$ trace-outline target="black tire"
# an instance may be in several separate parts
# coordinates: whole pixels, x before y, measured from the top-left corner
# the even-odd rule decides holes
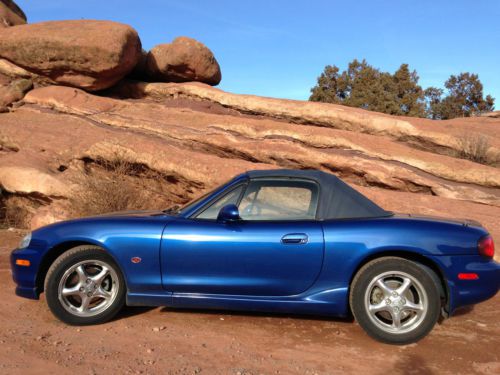
[[[122,273],[112,257],[99,247],[83,245],[68,250],[56,259],[47,272],[44,286],[47,304],[54,315],[63,322],[72,325],[89,325],[103,323],[113,318],[121,309],[125,303],[126,287]],[[77,280],[74,286],[67,289],[75,288],[75,295],[67,297],[60,292],[62,288],[66,289],[66,282],[71,283],[73,279]],[[94,278],[99,274],[87,274],[88,270],[105,273],[103,266],[108,269],[108,276],[103,277],[102,281],[94,282]],[[88,289],[89,301],[96,301],[94,308],[90,305],[86,314],[83,308],[83,299],[87,293]],[[72,268],[79,265],[83,266],[85,271],[82,275]],[[99,290],[108,293],[101,298],[98,294]],[[81,283],[82,276],[87,277],[85,285]],[[82,312],[76,311],[79,300]]]
[[[439,279],[431,269],[418,263],[398,257],[383,257],[372,261],[363,266],[356,274],[351,284],[350,293],[350,304],[351,310],[356,320],[363,329],[373,338],[384,343],[404,345],[418,341],[427,335],[433,328],[440,316],[441,304]],[[411,280],[408,289],[404,292],[403,284],[405,279]],[[395,287],[388,287],[391,282]],[[374,280],[382,280],[381,284]],[[415,310],[410,309],[415,306]]]

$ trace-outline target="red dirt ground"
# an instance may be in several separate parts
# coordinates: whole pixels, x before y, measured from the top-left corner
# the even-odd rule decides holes
[[[0,273],[2,309],[0,316],[0,374],[129,374],[342,374],[346,373],[401,374],[500,374],[500,298],[496,297],[471,309],[467,310],[435,327],[429,336],[416,344],[400,347],[381,344],[368,337],[355,322],[311,317],[200,311],[182,311],[163,308],[127,308],[113,321],[103,325],[86,327],[70,327],[56,320],[49,311],[44,300],[34,301],[15,296],[8,261],[10,250],[15,247],[23,233],[13,231],[0,231]]]

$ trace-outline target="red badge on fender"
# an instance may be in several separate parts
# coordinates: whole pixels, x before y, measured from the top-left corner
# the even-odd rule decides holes
[[[131,262],[136,264],[141,262],[142,259],[139,257],[132,257],[131,260]]]

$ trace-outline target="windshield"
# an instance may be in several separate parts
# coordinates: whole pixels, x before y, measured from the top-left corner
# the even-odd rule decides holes
[[[177,212],[175,213],[179,214],[188,210],[200,202],[207,197],[212,193],[212,191],[208,191],[208,192],[202,195],[194,200],[189,202],[182,206],[177,205]]]
[[[204,194],[192,201],[187,202],[184,206],[179,205],[175,205],[166,209],[163,212],[170,215],[178,215],[188,211],[210,195],[222,189],[225,189],[227,184],[232,181],[232,179],[225,182],[216,188],[217,189],[210,190]]]

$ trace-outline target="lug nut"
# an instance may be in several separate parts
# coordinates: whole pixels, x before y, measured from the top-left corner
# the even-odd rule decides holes
[[[386,299],[385,301],[387,305],[390,305],[391,304],[391,300],[390,299]]]

